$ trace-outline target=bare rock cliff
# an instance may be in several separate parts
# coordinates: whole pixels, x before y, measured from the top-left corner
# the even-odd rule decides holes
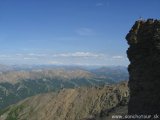
[[[150,19],[146,20],[139,20],[134,24],[132,28],[129,32],[126,37],[127,41],[128,41],[129,47],[127,51],[127,54],[130,61],[130,64],[128,68],[130,77],[129,79],[130,97],[128,109],[128,113],[131,114],[150,114],[152,115],[156,114],[160,114],[160,20],[157,20]]]

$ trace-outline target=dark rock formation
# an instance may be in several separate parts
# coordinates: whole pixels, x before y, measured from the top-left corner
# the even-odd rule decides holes
[[[159,114],[160,116],[160,20],[157,20],[149,19],[147,20],[139,20],[134,24],[132,28],[127,35],[126,38],[128,42],[129,46],[128,51],[127,49],[127,54],[130,61],[130,64],[128,68],[130,76],[129,81],[130,95],[130,99],[128,109],[128,113],[133,115],[134,114],[140,115],[145,114],[152,115]]]

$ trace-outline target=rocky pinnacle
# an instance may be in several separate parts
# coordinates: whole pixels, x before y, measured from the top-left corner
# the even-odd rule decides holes
[[[129,45],[129,47],[127,51],[128,59],[129,57],[130,64],[128,68],[129,74],[130,75],[129,79],[130,97],[128,109],[128,113],[130,114],[145,115],[143,114],[154,115],[159,114],[160,116],[160,20],[149,19],[147,20],[140,20],[136,21],[132,28],[129,32],[126,37],[126,39]]]

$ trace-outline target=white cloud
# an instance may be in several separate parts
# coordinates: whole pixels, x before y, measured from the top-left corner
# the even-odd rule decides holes
[[[14,56],[12,55],[11,55],[7,54],[9,55],[5,54],[7,55],[3,54],[1,56],[0,54],[0,59],[3,60],[13,60],[18,58]]]
[[[20,53],[18,53],[14,55],[18,56],[22,56],[24,55]]]
[[[27,57],[22,58],[25,60],[37,60],[39,58]]]
[[[98,57],[100,55],[88,52],[76,52],[72,54],[72,56],[79,57]]]
[[[123,59],[125,57],[118,55],[116,56],[111,57],[114,59]]]
[[[0,54],[0,58],[10,58],[11,56],[10,55],[6,55],[2,54],[1,56]]]
[[[40,54],[32,53],[28,53],[30,54],[26,54],[30,56],[43,57],[47,55],[45,54]]]
[[[103,54],[94,53],[88,52],[76,52],[72,53],[67,53],[55,54],[52,56],[57,57],[101,57],[105,55]]]
[[[76,32],[78,35],[84,36],[88,36],[93,35],[93,30],[90,28],[79,28],[81,29],[77,29]]]
[[[87,51],[75,51],[77,52],[72,52],[64,53],[66,52],[56,53],[24,53],[6,54],[0,54],[0,62],[2,63],[6,63],[25,64],[46,64],[63,65],[113,65],[111,64],[118,65],[127,64],[128,59],[127,59],[125,55],[108,55],[104,53],[91,52]]]
[[[49,61],[48,64],[59,65],[63,65],[63,63],[58,61]]]

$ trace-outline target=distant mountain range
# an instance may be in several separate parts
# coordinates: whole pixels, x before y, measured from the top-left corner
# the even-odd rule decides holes
[[[0,112],[0,120],[88,120],[92,118],[98,120],[102,120],[101,118],[109,119],[113,113],[117,113],[119,115],[126,114],[127,112],[127,106],[129,93],[128,91],[127,82],[121,82],[121,83],[114,85],[109,86],[93,87],[84,87],[72,89],[64,89],[59,92],[52,92],[44,94],[40,94],[26,99],[1,111]]]
[[[102,86],[112,84],[114,84],[123,80],[128,80],[128,76],[127,69],[124,67],[106,67],[93,69],[82,67],[46,67],[40,66],[38,67],[33,67],[29,69],[24,68],[24,70],[11,67],[9,67],[13,69],[8,69],[5,71],[1,71],[0,76],[0,109],[4,108],[25,98],[42,93],[45,93],[53,91],[58,91],[65,88],[74,88],[86,86]]]
[[[17,82],[23,80],[29,79],[33,79],[33,80],[42,78],[47,77],[54,78],[56,77],[64,79],[70,79],[74,77],[82,78],[83,77],[95,76],[98,77],[111,79],[116,82],[123,79],[124,80],[128,79],[128,74],[127,67],[121,66],[112,66],[106,67],[88,66],[54,66],[36,65],[32,66],[22,65],[14,65],[10,66],[4,65],[0,65],[0,82],[10,82],[12,83]]]
[[[8,66],[6,65],[0,64],[0,72],[11,71],[13,70],[13,67],[12,66]]]
[[[118,82],[124,80],[128,80],[128,76],[129,78],[127,67],[121,66],[114,66],[110,67],[103,67],[95,69],[89,70],[94,74],[95,74],[100,77],[108,78],[115,82]]]

